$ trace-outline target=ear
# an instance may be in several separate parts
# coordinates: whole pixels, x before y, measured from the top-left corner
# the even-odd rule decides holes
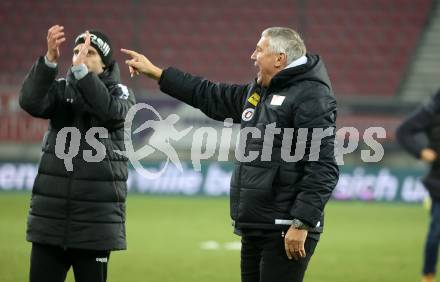
[[[284,67],[286,66],[287,58],[286,54],[284,53],[278,53],[280,54],[276,55],[275,67],[280,68],[280,67]]]

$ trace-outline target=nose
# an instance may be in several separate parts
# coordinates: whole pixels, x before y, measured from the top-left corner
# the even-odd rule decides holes
[[[256,60],[255,50],[251,55],[250,59],[254,61]]]

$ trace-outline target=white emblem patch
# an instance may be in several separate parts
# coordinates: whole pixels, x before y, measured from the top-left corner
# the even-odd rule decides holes
[[[248,108],[244,110],[242,114],[242,119],[243,121],[247,121],[251,120],[254,114],[255,109],[253,108]]]
[[[278,106],[282,105],[283,102],[285,98],[285,96],[275,95],[273,95],[272,99],[270,104],[272,105],[276,105]]]

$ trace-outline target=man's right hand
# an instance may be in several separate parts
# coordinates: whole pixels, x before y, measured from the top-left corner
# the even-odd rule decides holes
[[[430,163],[436,160],[437,158],[437,153],[433,150],[430,148],[423,148],[420,155],[421,160],[425,161]]]
[[[59,46],[66,40],[63,32],[64,28],[63,26],[55,25],[48,30],[47,39],[47,43],[48,49],[46,54],[46,58],[51,62],[52,62],[56,63],[58,59],[60,56]]]
[[[140,73],[144,74],[153,79],[158,80],[162,74],[162,69],[161,69],[157,67],[148,60],[145,56],[134,51],[125,49],[121,49],[121,52],[131,57],[129,60],[126,60],[126,63],[129,67],[129,71],[132,78],[135,74],[137,75]]]

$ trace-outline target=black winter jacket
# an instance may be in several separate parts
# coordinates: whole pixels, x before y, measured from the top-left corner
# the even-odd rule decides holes
[[[422,149],[428,147],[440,154],[440,90],[428,102],[420,107],[406,118],[398,128],[396,132],[396,137],[399,143],[412,155],[416,158],[420,158],[420,156]],[[431,197],[437,200],[440,200],[440,160],[438,157],[437,160],[433,162],[427,175],[423,179],[423,183],[428,190]]]
[[[70,70],[66,79],[55,80],[58,69],[47,67],[42,56],[33,66],[24,81],[21,89],[19,102],[22,108],[34,117],[49,119],[49,127],[42,143],[42,155],[32,192],[32,197],[28,219],[27,236],[28,241],[70,248],[101,250],[117,250],[126,249],[125,214],[125,201],[127,193],[126,181],[128,176],[127,159],[113,151],[118,150],[125,151],[123,122],[126,114],[135,101],[132,91],[120,83],[119,65],[113,64],[103,73],[98,76],[90,72],[80,80],[76,80]],[[57,133],[64,127],[75,127],[81,132],[79,152],[73,159],[73,169],[70,173],[64,165],[64,161],[56,156],[55,151]],[[96,150],[85,141],[86,132],[93,127],[105,127],[108,131],[108,138],[94,137],[105,146],[105,158],[99,162],[86,162],[83,157],[83,151],[90,150],[96,155]],[[65,153],[69,150],[70,140],[68,134]]]
[[[307,55],[308,60],[306,64],[283,70],[274,76],[267,88],[262,88],[255,82],[245,85],[231,85],[215,83],[180,71],[174,68],[165,69],[159,82],[162,91],[200,110],[209,117],[221,121],[231,117],[235,123],[240,123],[242,129],[253,127],[260,129],[261,135],[247,138],[245,145],[245,152],[256,151],[260,153],[256,159],[250,162],[237,161],[232,175],[230,195],[230,213],[235,227],[239,229],[272,230],[287,229],[294,217],[315,228],[314,232],[322,232],[324,207],[329,199],[338,180],[339,172],[334,156],[334,132],[322,140],[318,161],[309,160],[311,128],[334,129],[336,118],[336,103],[325,67],[319,56]],[[296,133],[299,128],[310,129],[304,157],[295,162],[285,162],[281,156],[282,136],[286,128],[294,128]],[[271,161],[262,160],[263,140],[266,127],[273,123],[282,131],[274,136]],[[292,156],[296,147],[296,136],[294,133],[291,148]]]

